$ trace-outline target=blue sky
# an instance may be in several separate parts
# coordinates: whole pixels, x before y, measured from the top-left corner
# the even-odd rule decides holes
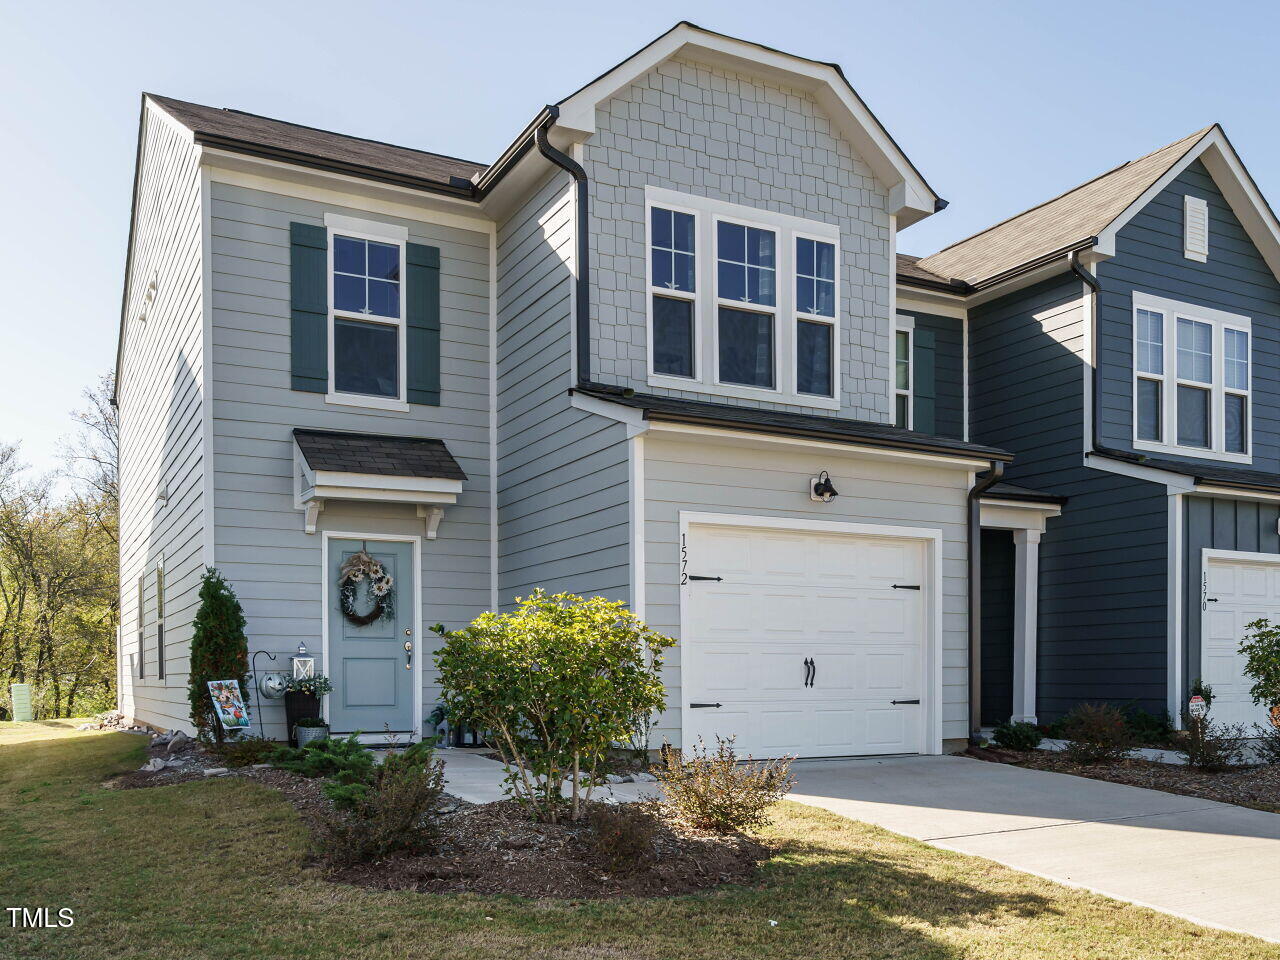
[[[1063,4],[926,0],[787,4],[741,0],[731,3],[558,3],[296,2],[155,2],[38,4],[0,0],[0,35],[8,38],[0,65],[0,126],[6,145],[0,157],[0,281],[7,307],[0,329],[0,440],[21,440],[32,465],[49,469],[82,389],[114,363],[140,91],[146,90],[482,161],[493,159],[542,104],[558,100],[682,19],[843,67],[849,79],[951,208],[903,233],[901,250],[925,254],[1215,120],[1222,123],[1266,196],[1280,205],[1280,111],[1274,38],[1280,25],[1278,5],[1260,2]]]

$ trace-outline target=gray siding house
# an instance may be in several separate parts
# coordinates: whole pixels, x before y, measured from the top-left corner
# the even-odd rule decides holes
[[[491,165],[144,94],[118,363],[122,453],[120,703],[126,715],[161,728],[185,728],[188,655],[200,571],[216,566],[241,596],[259,669],[284,669],[302,645],[336,685],[325,706],[334,731],[420,736],[438,699],[428,624],[458,625],[540,588],[617,598],[679,642],[667,664],[668,705],[654,736],[678,745],[731,734],[745,753],[823,756],[945,751],[999,719],[1051,717],[1084,698],[1176,705],[1201,666],[1201,607],[1191,550],[1211,550],[1215,591],[1231,576],[1241,591],[1279,548],[1276,418],[1270,409],[1280,297],[1272,272],[1276,223],[1216,127],[1100,179],[1073,216],[1027,214],[924,260],[898,254],[898,232],[946,207],[837,68],[682,23],[577,92],[540,112]],[[1165,301],[1193,304],[1209,330],[1208,459],[1172,440],[1195,428],[1194,400],[1173,370],[1182,315]],[[1132,373],[1134,348],[1132,290],[1167,315],[1168,373]],[[340,589],[344,563],[366,553],[395,578],[387,617],[368,620],[370,597]],[[1207,201],[1207,257],[1186,261],[1181,191]],[[287,734],[279,701],[262,703],[267,735]],[[1149,443],[1151,380],[1161,437]]]

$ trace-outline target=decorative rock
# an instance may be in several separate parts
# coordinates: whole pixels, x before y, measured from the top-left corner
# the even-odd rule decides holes
[[[223,776],[229,774],[229,769],[225,767],[217,767],[213,768],[204,768],[202,772],[204,776],[208,777],[215,776]]]
[[[147,772],[157,772],[164,769],[167,763],[161,758],[157,757],[149,760],[140,770]]]
[[[641,772],[632,775],[631,780],[636,783],[647,782],[656,782],[657,778],[651,773]]]
[[[255,770],[259,770],[270,769],[272,765],[268,763],[259,763],[251,765],[251,769]]]
[[[181,767],[186,765],[186,761],[178,758],[170,758],[163,761],[166,767]]]
[[[188,743],[190,738],[186,734],[181,731],[175,731],[168,742],[167,753],[172,754],[176,750]]]
[[[605,779],[608,784],[617,784],[626,782],[630,782],[630,778],[617,774],[608,774]]]

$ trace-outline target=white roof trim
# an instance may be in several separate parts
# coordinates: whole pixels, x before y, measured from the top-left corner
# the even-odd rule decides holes
[[[1145,191],[1100,233],[1094,249],[1103,256],[1114,256],[1117,233],[1197,159],[1202,161],[1235,214],[1275,275],[1280,279],[1280,223],[1257,188],[1221,127],[1215,126],[1184,154],[1182,158]]]
[[[682,23],[561,103],[557,127],[585,138],[596,132],[596,107],[663,62],[680,55],[783,82],[809,91],[890,193],[890,213],[898,216],[902,227],[935,213],[936,195],[835,67],[776,51]]]

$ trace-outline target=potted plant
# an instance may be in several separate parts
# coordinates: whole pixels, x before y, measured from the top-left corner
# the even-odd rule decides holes
[[[290,743],[298,746],[301,738],[296,733],[298,727],[302,726],[301,721],[313,721],[312,728],[317,724],[324,727],[325,732],[318,736],[327,736],[327,727],[321,721],[321,698],[332,691],[332,685],[328,678],[322,675],[301,678],[291,678],[286,682],[285,697],[286,722]],[[307,739],[315,739],[314,734]]]
[[[329,728],[326,722],[320,718],[304,717],[298,720],[294,727],[295,739],[299,748],[304,747],[313,740],[327,739],[329,735]]]

